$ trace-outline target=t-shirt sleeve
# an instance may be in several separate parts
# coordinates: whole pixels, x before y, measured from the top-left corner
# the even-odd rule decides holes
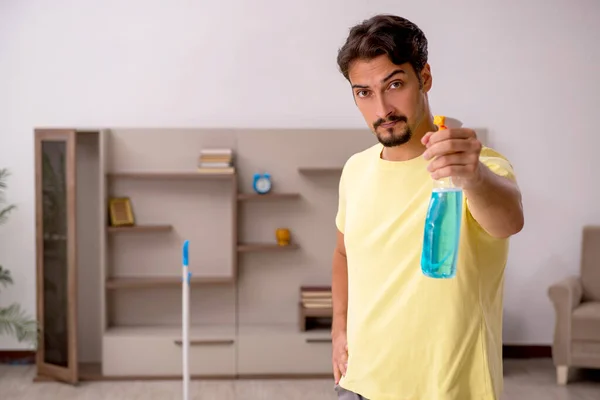
[[[338,190],[338,207],[337,214],[335,219],[335,223],[338,229],[341,233],[345,233],[346,208],[346,194],[344,182],[345,178],[346,167],[345,165],[340,178]]]
[[[494,150],[490,148],[485,147],[481,150],[480,157],[480,161],[486,166],[493,172],[498,175],[505,177],[513,181],[516,181],[516,175],[513,168],[511,164],[505,156]]]
[[[485,147],[481,150],[480,157],[480,161],[494,173],[498,175],[506,178],[516,183],[516,175],[512,166],[508,159],[500,153],[490,148]],[[466,198],[465,201],[467,206],[469,222],[471,221],[478,226],[484,233],[485,231],[474,218],[470,212],[469,202]],[[488,239],[491,236],[487,235]]]

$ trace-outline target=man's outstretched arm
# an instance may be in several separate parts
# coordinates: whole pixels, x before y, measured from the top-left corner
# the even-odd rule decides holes
[[[488,232],[491,236],[499,238],[507,238],[521,231],[524,225],[524,217],[520,190],[515,182],[492,172],[487,166],[480,164],[479,180],[463,191],[468,201],[470,211],[474,218],[484,230]]]

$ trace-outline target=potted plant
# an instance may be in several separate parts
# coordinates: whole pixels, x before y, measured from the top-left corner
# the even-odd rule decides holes
[[[28,342],[37,348],[38,331],[37,322],[28,316],[18,303],[14,303],[5,308],[0,301],[0,335],[6,334],[15,336],[19,342]],[[4,192],[6,189],[6,179],[9,174],[8,169],[0,169],[0,225],[7,220],[8,216],[16,207],[15,205],[5,205],[4,200]],[[0,265],[0,288],[4,288],[14,283],[9,270]]]

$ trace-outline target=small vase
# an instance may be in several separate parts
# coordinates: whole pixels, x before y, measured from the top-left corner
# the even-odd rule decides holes
[[[278,228],[275,233],[276,233],[276,239],[279,246],[284,246],[289,245],[291,236],[289,229],[285,228]]]

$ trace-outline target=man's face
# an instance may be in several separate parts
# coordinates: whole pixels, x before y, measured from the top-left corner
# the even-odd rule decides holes
[[[364,118],[382,144],[387,147],[398,146],[408,142],[416,128],[426,115],[426,102],[425,93],[429,90],[431,83],[428,64],[421,73],[421,82],[410,64],[406,63],[398,66],[392,63],[386,54],[370,60],[356,60],[349,69],[349,76],[355,101]]]

